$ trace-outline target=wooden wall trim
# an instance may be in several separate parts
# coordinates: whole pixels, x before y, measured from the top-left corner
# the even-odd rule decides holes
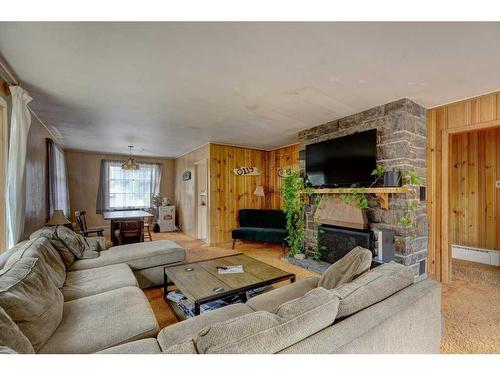
[[[495,128],[500,126],[500,92],[493,93],[430,109],[427,114],[428,132],[428,181],[429,193],[428,197],[429,227],[429,275],[437,280],[445,282],[451,281],[450,198],[450,157],[452,150],[450,138],[453,134]]]

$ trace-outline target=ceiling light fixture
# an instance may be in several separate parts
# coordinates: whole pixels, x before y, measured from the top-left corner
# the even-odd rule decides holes
[[[129,157],[126,162],[125,161],[122,165],[122,169],[127,170],[137,170],[141,167],[139,165],[135,160],[132,155],[132,150],[133,146],[128,146],[129,148]]]

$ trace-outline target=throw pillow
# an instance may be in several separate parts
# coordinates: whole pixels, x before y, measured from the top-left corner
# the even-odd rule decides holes
[[[29,241],[14,254],[9,259],[6,264],[6,267],[10,267],[15,262],[24,257],[32,257],[40,260],[45,268],[47,274],[58,288],[62,288],[66,278],[66,268],[57,250],[52,245],[48,239],[44,237],[40,237]]]
[[[340,286],[330,292],[339,298],[340,302],[337,318],[348,316],[379,302],[410,285],[414,283],[414,275],[410,268],[394,262],[390,262],[382,265],[361,276],[350,283]]]
[[[339,260],[331,265],[323,274],[320,279],[318,285],[326,289],[333,289],[342,285],[350,282],[360,275],[368,271],[370,268],[372,260],[372,254],[370,250],[357,246]]]
[[[39,259],[26,257],[14,262],[9,268],[5,268],[0,271],[0,304],[5,311],[28,339],[36,352],[40,350],[61,322],[63,311],[63,296],[61,292],[47,275]]]

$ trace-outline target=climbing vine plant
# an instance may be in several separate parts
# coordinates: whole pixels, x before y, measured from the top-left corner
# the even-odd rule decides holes
[[[418,176],[417,176],[415,171],[407,171],[403,176],[404,186],[407,187],[408,192],[407,193],[412,201],[408,204],[404,213],[399,220],[399,224],[404,228],[410,228],[415,230],[417,225],[415,215],[416,217],[416,213],[417,205],[415,202],[417,197],[418,192],[417,190],[418,186],[422,184],[422,179]],[[415,236],[412,234],[412,238]]]
[[[289,255],[299,254],[304,252],[306,233],[306,208],[309,202],[309,196],[313,193],[313,189],[306,187],[304,181],[299,172],[293,171],[286,176],[282,189],[282,193],[284,204],[283,211],[285,212],[287,229],[288,233],[287,242],[290,248]]]

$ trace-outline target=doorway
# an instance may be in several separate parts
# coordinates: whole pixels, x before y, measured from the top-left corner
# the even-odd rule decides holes
[[[207,241],[208,224],[208,181],[207,160],[203,159],[195,163],[196,205],[197,229],[197,238],[204,241]]]
[[[450,184],[450,240],[452,247],[452,258],[456,258],[491,265],[500,266],[500,140],[500,127],[459,133],[450,135],[450,157],[451,161]]]

